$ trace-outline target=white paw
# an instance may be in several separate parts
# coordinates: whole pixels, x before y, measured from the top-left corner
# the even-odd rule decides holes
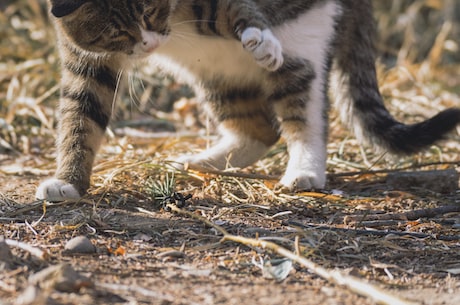
[[[67,199],[78,199],[81,197],[75,186],[64,181],[56,178],[52,178],[41,183],[37,190],[36,195],[36,199],[45,199],[49,201],[63,201]]]
[[[218,170],[222,170],[226,168],[225,158],[220,158],[214,159],[201,153],[202,154],[190,155],[184,155],[179,157],[175,159],[173,166],[176,169],[180,170],[184,170],[188,168],[198,170],[211,169]]]
[[[284,187],[292,191],[308,190],[313,189],[324,189],[326,182],[326,177],[325,173],[308,173],[298,170],[300,171],[288,172],[287,171],[280,181],[280,184]]]
[[[242,43],[244,48],[248,51],[252,53],[257,63],[264,68],[270,71],[275,71],[282,66],[284,60],[282,53],[282,46],[278,40],[269,29],[262,30],[252,27],[250,27],[243,31],[241,38]]]
[[[189,166],[193,169],[198,169],[203,168],[223,170],[230,168],[244,168],[252,164],[261,158],[268,148],[269,147],[257,140],[241,135],[237,135],[230,133],[228,133],[222,137],[218,143],[210,148],[200,153],[193,155],[185,155],[180,157],[175,161]]]

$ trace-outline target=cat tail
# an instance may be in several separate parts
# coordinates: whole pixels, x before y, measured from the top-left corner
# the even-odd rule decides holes
[[[442,111],[433,117],[419,123],[406,125],[397,121],[384,106],[383,99],[379,91],[376,74],[374,42],[375,30],[370,26],[360,26],[360,24],[374,24],[374,20],[355,20],[346,31],[340,31],[336,43],[336,52],[332,61],[331,90],[335,100],[335,106],[339,113],[342,121],[351,128],[360,142],[369,144],[381,150],[390,152],[394,154],[411,154],[429,147],[437,141],[442,139],[460,123],[460,108],[453,108]],[[359,18],[372,18],[372,12],[362,12]],[[362,5],[360,9],[366,9]]]

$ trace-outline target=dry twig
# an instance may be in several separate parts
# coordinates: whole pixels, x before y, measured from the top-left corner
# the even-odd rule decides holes
[[[298,222],[293,221],[289,221],[287,224],[295,227],[299,227],[305,229],[310,229],[330,231],[341,232],[348,232],[357,235],[363,235],[386,236],[390,235],[403,236],[410,236],[410,237],[423,239],[428,238],[432,238],[437,240],[452,241],[460,240],[460,235],[441,235],[429,234],[417,232],[398,231],[392,230],[378,230],[372,229],[372,230],[349,228],[344,228],[336,227],[328,225],[320,224],[302,224]]]
[[[216,175],[220,176],[238,178],[252,179],[267,180],[279,180],[279,177],[275,176],[258,174],[253,174],[249,173],[239,172],[227,170],[223,170],[211,169],[211,168],[194,165],[189,167],[188,164],[186,166],[187,170],[200,172],[201,173],[212,175]]]
[[[438,215],[456,212],[460,212],[460,205],[448,205],[435,208],[431,208],[415,210],[410,211],[401,213],[368,214],[364,215],[350,215],[346,216],[343,220],[345,224],[351,224],[364,221],[365,220],[369,221],[372,220],[400,220],[404,221],[411,220],[416,220],[420,218],[430,218],[434,217]]]
[[[357,171],[337,173],[329,173],[327,177],[331,178],[348,177],[353,176],[370,175],[385,174],[397,172],[401,172],[407,170],[427,167],[432,166],[446,166],[444,165],[458,166],[460,165],[460,161],[455,161],[451,162],[434,162],[415,164],[408,166],[399,168],[391,169],[369,170]]]
[[[305,267],[310,271],[318,275],[329,282],[346,287],[359,295],[371,298],[377,303],[381,304],[400,305],[408,305],[413,303],[403,300],[395,296],[389,294],[368,283],[362,281],[355,277],[343,274],[337,270],[329,270],[320,266],[319,265],[272,242],[229,234],[225,229],[211,222],[207,219],[201,216],[181,209],[173,205],[167,205],[174,212],[188,216],[198,220],[215,229],[224,235],[220,242],[231,241],[243,244],[247,246],[263,248],[264,249],[268,249],[294,261]]]

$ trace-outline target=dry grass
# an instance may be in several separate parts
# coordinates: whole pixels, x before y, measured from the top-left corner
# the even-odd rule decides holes
[[[332,114],[328,161],[329,187],[341,192],[285,194],[274,191],[275,178],[281,175],[287,160],[285,144],[281,141],[258,163],[243,171],[208,173],[171,170],[172,156],[203,149],[213,138],[202,122],[193,97],[183,98],[172,113],[150,109],[151,99],[145,92],[152,93],[166,109],[176,95],[189,94],[187,90],[171,81],[137,72],[139,81],[133,81],[133,92],[121,95],[119,106],[124,110],[115,118],[96,164],[90,194],[77,204],[70,202],[54,205],[32,204],[34,190],[39,180],[52,174],[54,167],[54,143],[59,73],[58,60],[54,48],[54,34],[48,24],[43,1],[16,1],[0,10],[0,184],[0,224],[2,235],[47,250],[50,258],[44,262],[31,259],[17,249],[12,250],[18,258],[13,269],[0,276],[0,297],[12,302],[27,285],[27,276],[46,265],[66,261],[80,267],[79,271],[92,274],[107,298],[114,297],[106,291],[152,304],[151,295],[170,303],[210,303],[192,292],[201,287],[205,296],[213,294],[193,279],[207,280],[209,275],[197,272],[210,269],[214,273],[211,287],[218,290],[236,283],[242,287],[254,285],[262,292],[265,285],[274,291],[283,287],[281,294],[292,289],[298,298],[315,293],[304,290],[312,286],[329,300],[336,298],[346,304],[373,304],[368,300],[350,295],[299,268],[292,272],[284,287],[261,280],[251,261],[254,257],[277,256],[258,247],[241,248],[234,243],[221,244],[218,232],[199,221],[161,210],[152,198],[152,181],[163,182],[174,173],[175,191],[183,195],[193,195],[184,208],[222,227],[235,236],[248,236],[273,241],[327,268],[337,268],[415,301],[434,293],[411,295],[421,284],[427,289],[438,287],[437,299],[449,301],[449,291],[459,292],[458,270],[460,261],[458,211],[417,220],[388,219],[372,228],[382,235],[356,231],[369,229],[367,216],[382,213],[402,213],[459,203],[459,193],[442,194],[426,189],[395,190],[385,183],[386,172],[407,169],[434,169],[459,168],[460,146],[457,133],[441,145],[411,157],[390,159],[360,146]],[[379,65],[380,85],[388,107],[397,118],[409,122],[426,118],[444,108],[460,105],[460,64],[455,50],[459,29],[446,26],[445,12],[436,6],[444,1],[410,1],[376,1],[381,40],[379,46],[384,64]],[[79,234],[92,236],[95,244],[108,250],[99,257],[63,257],[60,251],[68,238]],[[53,292],[48,296],[55,301],[93,305],[98,296],[88,292],[91,302],[80,295],[74,296]],[[139,277],[149,277],[152,282],[127,289]],[[140,127],[127,120],[138,120],[155,117]],[[136,239],[139,233],[149,236],[149,241],[141,243]],[[155,287],[165,294],[159,295],[143,288]],[[351,224],[344,221],[348,215],[359,219]],[[234,291],[228,295],[238,301],[240,294]],[[312,297],[311,304],[328,303]],[[363,172],[359,175],[339,175],[347,172]],[[441,240],[435,236],[450,236],[453,240]],[[117,261],[114,253],[126,254]],[[177,255],[183,253],[185,257],[172,257],[171,250]],[[172,125],[178,132],[171,132]]]

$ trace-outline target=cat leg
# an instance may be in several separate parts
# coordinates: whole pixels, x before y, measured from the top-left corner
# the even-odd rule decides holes
[[[57,149],[57,168],[55,177],[47,180],[41,183],[36,192],[36,199],[45,199],[51,201],[60,201],[68,199],[77,199],[84,195],[90,184],[90,177],[95,156],[104,135],[104,130],[94,122],[78,111],[75,112],[71,111],[62,115],[58,130]]]
[[[77,199],[81,197],[89,187],[93,162],[97,151],[103,138],[105,128],[101,126],[83,113],[81,113],[81,109],[72,109],[62,110],[69,106],[69,102],[64,99],[61,109],[62,116],[60,119],[57,142],[57,169],[55,177],[41,183],[37,190],[36,195],[36,199],[46,199],[52,201],[61,201],[67,199]]]
[[[259,65],[269,71],[275,71],[282,66],[283,62],[282,46],[278,40],[269,29],[262,30],[258,28],[253,27],[249,27],[242,32],[241,39],[243,46],[247,51],[251,52],[257,63]]]
[[[199,154],[190,156],[183,156],[177,160],[181,163],[187,164],[192,168],[200,168],[204,167],[221,170],[232,167],[243,168],[252,164],[258,160],[265,154],[269,147],[275,143],[279,137],[273,113],[270,107],[260,101],[254,100],[249,101],[244,99],[234,99],[234,95],[231,94],[222,101],[217,103],[208,103],[209,108],[218,122],[218,130],[221,137],[215,145]]]
[[[289,160],[284,174],[280,181],[281,185],[289,190],[316,189],[324,188],[326,181],[326,161],[327,153],[326,149],[327,133],[327,102],[323,82],[317,77],[307,61],[290,62],[282,67],[274,78],[277,85],[273,94],[274,102],[274,108],[281,122],[281,135],[286,140],[289,156]],[[288,78],[284,74],[289,72],[294,77]]]
[[[117,72],[108,67],[112,67],[111,63],[94,63],[71,60],[72,53],[64,57],[59,108],[60,113],[56,144],[57,154],[57,169],[54,178],[45,181],[37,188],[36,198],[54,201],[61,201],[67,199],[76,199],[83,195],[89,187],[94,158],[100,145],[111,114],[115,89],[117,85]]]

